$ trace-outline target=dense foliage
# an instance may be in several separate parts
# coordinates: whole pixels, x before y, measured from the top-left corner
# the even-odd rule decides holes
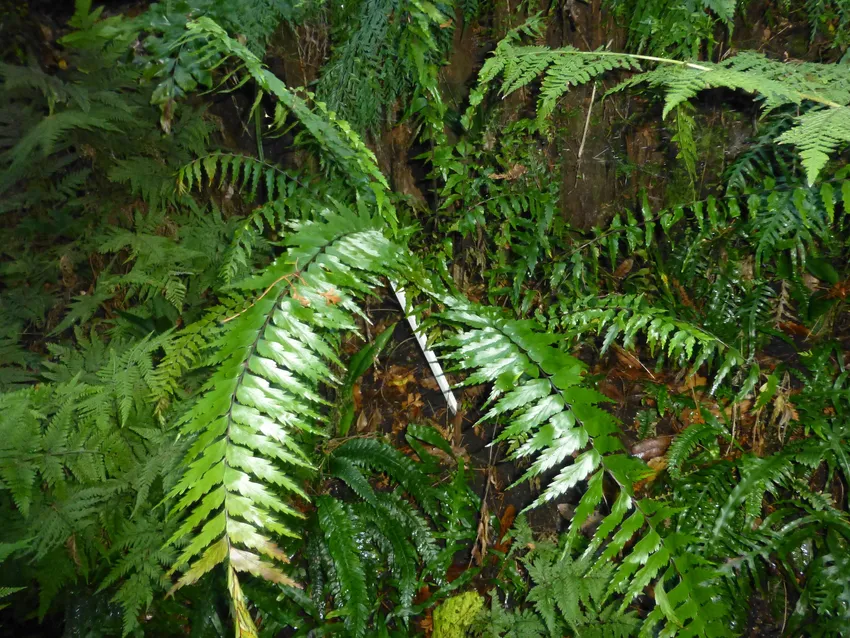
[[[847,1],[609,0],[601,8],[523,3],[518,16],[502,3],[359,0],[351,3],[183,0],[109,9],[78,0],[72,14],[13,1],[0,4],[0,213],[3,217],[0,257],[0,627],[11,635],[126,636],[639,636],[846,635],[850,626],[850,373],[847,368],[850,99]],[[615,146],[637,126],[658,129],[663,164],[618,159],[616,182],[624,191],[584,229],[566,215],[564,202],[585,185],[581,162],[590,130]],[[392,373],[405,321],[423,342],[421,373],[432,346],[461,399],[460,409],[428,406]],[[802,29],[806,61],[733,45],[756,10],[765,10],[766,29]],[[554,42],[560,17],[575,31],[580,10],[604,21],[623,49]],[[390,428],[369,417],[362,396],[377,381],[404,390]],[[476,67],[466,80],[446,79],[454,64]],[[594,114],[600,102],[617,115],[609,129]],[[521,492],[521,516],[501,502]],[[562,151],[573,119],[581,135]],[[478,457],[467,449],[476,439],[489,446]],[[734,143],[729,129],[744,130],[744,144]]]

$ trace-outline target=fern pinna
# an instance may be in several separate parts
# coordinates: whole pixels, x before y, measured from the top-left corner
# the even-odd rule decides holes
[[[294,584],[281,567],[288,560],[276,539],[298,534],[285,519],[303,516],[291,500],[281,496],[281,492],[307,499],[297,474],[312,467],[311,457],[297,444],[300,433],[323,434],[321,388],[337,380],[330,366],[341,365],[336,353],[339,332],[355,329],[356,297],[370,291],[380,275],[389,274],[400,262],[400,253],[365,212],[355,213],[341,206],[324,212],[322,221],[304,223],[286,240],[289,250],[261,274],[239,287],[257,293],[244,310],[224,320],[228,325],[208,363],[216,369],[194,406],[182,419],[182,432],[194,439],[185,459],[186,473],[171,494],[178,499],[173,511],[186,516],[171,540],[188,542],[174,568],[188,567],[174,587],[190,584],[220,563],[226,563],[232,596],[241,632],[249,636],[253,630],[242,623],[247,616],[236,576],[238,572],[247,572],[275,582]]]

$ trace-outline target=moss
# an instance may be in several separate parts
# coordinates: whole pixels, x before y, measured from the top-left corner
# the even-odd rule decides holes
[[[432,638],[464,638],[484,605],[484,600],[477,592],[467,592],[448,599],[433,612],[433,631]]]

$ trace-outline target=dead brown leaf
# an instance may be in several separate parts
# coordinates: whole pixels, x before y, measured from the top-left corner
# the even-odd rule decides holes
[[[410,368],[397,365],[391,365],[382,375],[385,383],[390,386],[406,392],[407,385],[416,383],[413,372]]]
[[[431,376],[426,376],[421,379],[419,384],[424,388],[431,391],[439,391],[439,386],[435,378]]]
[[[510,181],[515,180],[527,173],[528,169],[524,166],[520,164],[515,164],[505,173],[493,173],[490,177],[494,180],[502,180],[502,179]]]
[[[707,386],[707,378],[697,374],[693,374],[686,377],[683,384],[679,385],[678,392],[683,393],[687,393],[695,389]]]
[[[627,258],[622,261],[613,274],[614,279],[620,280],[624,278],[632,269],[634,262],[634,258]]]
[[[660,457],[663,457],[670,445],[673,439],[672,435],[663,435],[649,439],[643,440],[633,445],[630,450],[632,455],[647,461]]]
[[[297,290],[293,290],[291,295],[294,300],[299,302],[302,306],[306,307],[310,306],[310,301],[306,298],[300,295]]]
[[[334,305],[338,304],[341,300],[340,296],[332,287],[331,289],[320,294],[325,298],[329,304]]]
[[[489,510],[486,500],[483,500],[479,516],[479,521],[476,538],[472,552],[472,559],[478,567],[482,565],[490,543],[490,535]]]
[[[365,411],[361,411],[359,415],[356,423],[355,430],[359,433],[365,432],[368,427],[368,419],[366,415]]]

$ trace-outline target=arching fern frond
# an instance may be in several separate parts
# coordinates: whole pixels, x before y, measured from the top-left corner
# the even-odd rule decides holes
[[[484,90],[499,74],[503,76],[501,92],[507,94],[524,87],[543,76],[538,107],[538,117],[544,118],[551,114],[558,100],[570,87],[587,83],[605,72],[618,69],[639,72],[611,90],[616,91],[642,84],[664,89],[665,95],[663,118],[676,107],[708,88],[726,88],[758,95],[764,112],[769,112],[783,105],[801,105],[806,102],[821,105],[825,108],[800,116],[795,127],[778,138],[778,142],[795,144],[800,152],[810,183],[814,181],[830,155],[850,141],[850,76],[841,65],[778,62],[754,52],[742,52],[721,62],[688,62],[651,56],[603,51],[581,51],[572,47],[554,49],[538,46],[517,46],[517,34],[512,34],[501,41],[482,69],[472,105],[480,104]],[[640,63],[657,64],[654,70],[641,71]]]
[[[217,59],[216,67],[229,58],[234,58],[240,62],[241,69],[234,70],[229,76],[243,69],[246,74],[239,80],[243,83],[252,78],[262,92],[272,95],[284,107],[299,120],[312,137],[345,171],[349,178],[355,178],[365,183],[373,182],[376,188],[388,188],[386,180],[377,167],[375,156],[344,120],[337,119],[335,115],[327,111],[321,103],[314,103],[314,110],[262,64],[261,60],[246,47],[228,36],[224,29],[207,17],[201,17],[187,24],[187,33],[175,45],[175,49],[189,42],[199,45],[200,58]]]
[[[605,334],[602,349],[603,353],[614,343],[620,343],[625,348],[633,347],[639,334],[643,334],[652,354],[673,359],[682,364],[692,363],[691,369],[695,371],[706,362],[716,361],[718,370],[712,388],[713,392],[728,374],[745,363],[745,358],[738,349],[729,345],[703,328],[678,318],[663,308],[651,304],[641,295],[615,295],[599,298],[591,297],[582,299],[559,310],[559,322],[575,340],[588,333]]]
[[[464,385],[490,383],[494,385],[488,400],[489,409],[481,420],[507,420],[507,424],[496,440],[509,440],[515,458],[535,458],[523,480],[557,467],[590,444],[590,449],[580,454],[556,476],[538,500],[537,504],[554,499],[590,476],[601,464],[603,454],[624,450],[616,435],[618,429],[613,418],[596,405],[608,398],[583,385],[582,376],[586,366],[582,362],[558,348],[564,338],[543,331],[536,321],[511,319],[495,308],[473,306],[468,302],[452,299],[442,316],[444,320],[461,327],[461,332],[447,341],[448,358],[457,362],[457,368],[469,372]]]
[[[336,353],[339,332],[355,329],[353,315],[359,312],[355,297],[369,293],[379,276],[391,273],[401,257],[368,216],[337,206],[335,211],[326,211],[322,222],[302,223],[287,240],[288,252],[257,277],[240,285],[258,295],[245,310],[223,320],[226,325],[208,362],[216,369],[194,406],[181,420],[183,434],[194,439],[185,459],[186,473],[172,492],[175,513],[186,514],[172,541],[189,540],[174,568],[189,567],[174,587],[190,584],[220,563],[226,563],[232,591],[240,592],[236,573],[247,572],[275,582],[293,584],[280,568],[287,558],[276,542],[277,537],[298,535],[282,517],[301,517],[301,513],[282,496],[286,493],[307,499],[295,472],[312,468],[311,459],[296,443],[300,432],[323,434],[321,386],[337,382],[330,365],[341,365]],[[243,602],[233,599],[237,613]]]
[[[505,424],[497,440],[508,440],[514,458],[530,458],[532,462],[523,479],[535,477],[555,468],[561,468],[534,504],[550,501],[585,481],[587,485],[570,524],[569,543],[574,543],[589,516],[603,504],[603,479],[616,486],[617,495],[585,551],[585,558],[593,557],[599,570],[621,556],[600,604],[609,597],[617,594],[621,612],[652,583],[658,586],[671,579],[677,584],[668,597],[656,595],[655,623],[662,619],[666,626],[686,627],[699,636],[701,630],[723,635],[725,611],[721,603],[705,606],[716,594],[717,570],[703,567],[689,545],[697,539],[666,530],[667,522],[676,512],[665,500],[637,499],[633,485],[647,474],[642,462],[625,454],[615,419],[597,405],[607,399],[582,381],[583,363],[563,351],[563,337],[545,332],[536,321],[508,319],[499,309],[479,307],[450,298],[442,318],[461,327],[461,333],[447,340],[448,357],[456,361],[459,369],[469,372],[464,384],[493,384],[484,419]]]
[[[263,195],[267,201],[274,200],[278,196],[288,193],[292,179],[286,172],[275,165],[251,156],[221,151],[216,151],[194,160],[180,169],[177,176],[177,185],[181,192],[204,187],[204,174],[210,186],[214,184],[217,176],[219,188],[227,183],[241,192],[244,197],[250,201],[256,198],[262,186],[264,190]]]

